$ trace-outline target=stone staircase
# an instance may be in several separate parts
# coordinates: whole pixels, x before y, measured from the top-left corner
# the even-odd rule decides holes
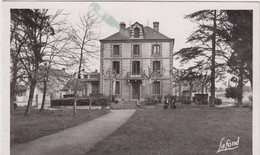
[[[122,101],[118,102],[116,105],[116,103],[112,103],[111,108],[114,109],[137,109],[137,107],[136,102],[138,101]]]

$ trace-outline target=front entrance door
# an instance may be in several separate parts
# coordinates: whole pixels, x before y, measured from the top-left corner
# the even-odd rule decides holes
[[[140,97],[140,82],[132,82],[132,99],[139,99]]]

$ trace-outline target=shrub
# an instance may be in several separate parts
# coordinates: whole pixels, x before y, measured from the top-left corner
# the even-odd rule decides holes
[[[168,97],[168,100],[177,100],[177,96],[173,95],[165,95],[165,101]]]
[[[215,105],[221,105],[222,104],[222,100],[219,98],[215,98]]]
[[[89,96],[82,98],[78,98],[77,101],[77,105],[81,105],[81,106],[85,105],[86,106],[90,105],[90,101],[91,101],[91,105],[94,106],[106,106],[110,105],[110,101],[109,97],[108,97],[104,95],[91,95],[93,96]],[[64,98],[62,99],[57,99],[51,100],[51,106],[70,106],[74,105],[74,98]]]
[[[226,88],[226,92],[225,95],[227,98],[231,98],[235,100],[237,100],[242,97],[242,95],[238,88],[236,87],[228,87],[230,88]]]
[[[151,97],[147,96],[146,98],[145,96],[145,102],[144,100],[145,105],[154,105],[155,103],[154,99]]]
[[[179,96],[178,99],[178,101],[183,103],[184,104],[190,104],[191,102],[190,97],[188,96]]]
[[[193,102],[196,102],[200,104],[208,104],[208,94],[195,94],[195,96],[193,98]]]
[[[154,105],[161,102],[162,96],[163,95],[156,95],[152,96],[149,96],[145,97],[145,99],[144,103],[147,105]]]

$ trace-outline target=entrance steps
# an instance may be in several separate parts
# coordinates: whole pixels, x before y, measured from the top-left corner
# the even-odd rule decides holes
[[[136,106],[137,101],[133,101],[129,100],[131,101],[121,101],[116,104],[117,103],[112,103],[111,108],[114,109],[137,109],[137,104]]]

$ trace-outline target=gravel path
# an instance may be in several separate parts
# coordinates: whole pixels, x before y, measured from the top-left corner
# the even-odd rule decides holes
[[[84,154],[92,147],[97,143],[118,129],[122,125],[134,114],[135,110],[111,110],[111,112],[105,115],[88,122],[82,124],[78,126],[64,130],[58,133],[43,137],[23,144],[19,144],[12,147],[11,151],[11,155],[69,155],[73,155]]]

